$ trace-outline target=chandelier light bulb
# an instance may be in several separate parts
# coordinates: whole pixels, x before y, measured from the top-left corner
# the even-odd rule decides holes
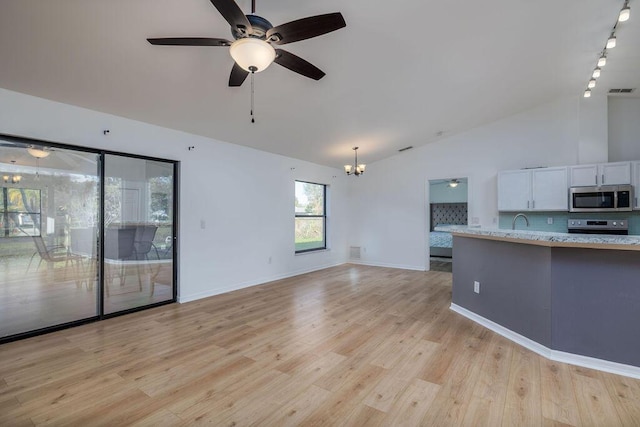
[[[603,54],[598,60],[597,65],[598,67],[602,67],[606,65],[607,59],[605,55]]]
[[[626,0],[623,8],[620,12],[618,20],[618,22],[624,22],[629,20],[630,16],[630,7],[627,0]]]
[[[596,80],[592,78],[592,79],[589,80],[588,87],[590,89],[594,88],[596,85]]]
[[[607,49],[611,49],[615,47],[616,45],[616,36],[613,34],[611,34],[611,35],[607,41],[606,46]]]
[[[598,67],[597,66],[594,70],[592,75],[593,79],[596,79],[600,77],[601,73],[601,69]]]
[[[583,98],[590,98],[591,96],[591,91],[590,89],[586,89],[583,96],[585,97]]]

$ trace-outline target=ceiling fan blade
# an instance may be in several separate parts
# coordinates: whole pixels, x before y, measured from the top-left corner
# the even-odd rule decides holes
[[[210,0],[219,12],[224,18],[230,24],[232,28],[237,28],[244,32],[248,33],[252,33],[252,27],[248,19],[234,0]]]
[[[289,52],[280,49],[276,49],[276,57],[274,62],[290,70],[312,79],[319,80],[326,75],[325,73],[315,66],[303,59]]]
[[[233,43],[225,39],[215,38],[200,38],[196,37],[194,38],[148,38],[147,40],[153,45],[162,45],[185,46],[229,46]]]
[[[238,64],[234,62],[234,65],[231,71],[229,82],[229,87],[237,87],[241,86],[247,77],[249,73],[245,70],[241,68]]]
[[[281,45],[319,36],[339,29],[345,27],[346,23],[340,12],[314,16],[301,19],[280,25],[272,28],[267,31],[267,39],[270,39],[275,44]]]

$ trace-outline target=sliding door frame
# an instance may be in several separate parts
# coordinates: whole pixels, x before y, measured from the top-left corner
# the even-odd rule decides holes
[[[178,283],[179,253],[178,243],[179,229],[179,169],[180,162],[176,160],[159,158],[155,157],[80,146],[51,141],[0,133],[0,137],[7,141],[21,144],[45,146],[94,154],[98,155],[99,197],[98,215],[99,221],[98,269],[97,306],[98,315],[20,333],[0,338],[0,344],[23,339],[111,318],[177,302]],[[130,158],[167,163],[172,165],[173,175],[172,250],[172,298],[168,300],[107,314],[104,314],[104,296],[105,278],[104,243],[105,177],[105,159],[107,155],[111,155]]]

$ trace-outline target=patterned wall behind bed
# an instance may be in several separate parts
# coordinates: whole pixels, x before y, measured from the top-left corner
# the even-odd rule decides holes
[[[468,223],[468,216],[467,203],[430,203],[431,222],[431,226],[430,230],[432,231],[436,225],[448,224],[467,225]]]

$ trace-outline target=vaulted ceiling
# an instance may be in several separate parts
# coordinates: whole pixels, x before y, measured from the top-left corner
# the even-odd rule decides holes
[[[338,167],[353,160],[351,147],[360,145],[359,158],[368,163],[396,154],[401,147],[423,145],[567,95],[579,99],[624,1],[620,0],[505,0],[343,1],[257,0],[257,13],[276,25],[306,16],[341,11],[347,23],[345,29],[282,47],[312,63],[328,74],[320,82],[305,78],[275,64],[255,76],[255,124],[250,124],[250,81],[239,88],[227,87],[233,62],[226,47],[152,47],[146,37],[218,37],[232,39],[229,26],[208,0],[2,0],[0,7],[0,87],[116,115],[331,166]],[[618,28],[618,46],[612,51],[593,95],[605,94],[612,87],[640,87],[640,5],[631,0],[632,18]],[[249,14],[251,0],[238,0],[238,5]]]

